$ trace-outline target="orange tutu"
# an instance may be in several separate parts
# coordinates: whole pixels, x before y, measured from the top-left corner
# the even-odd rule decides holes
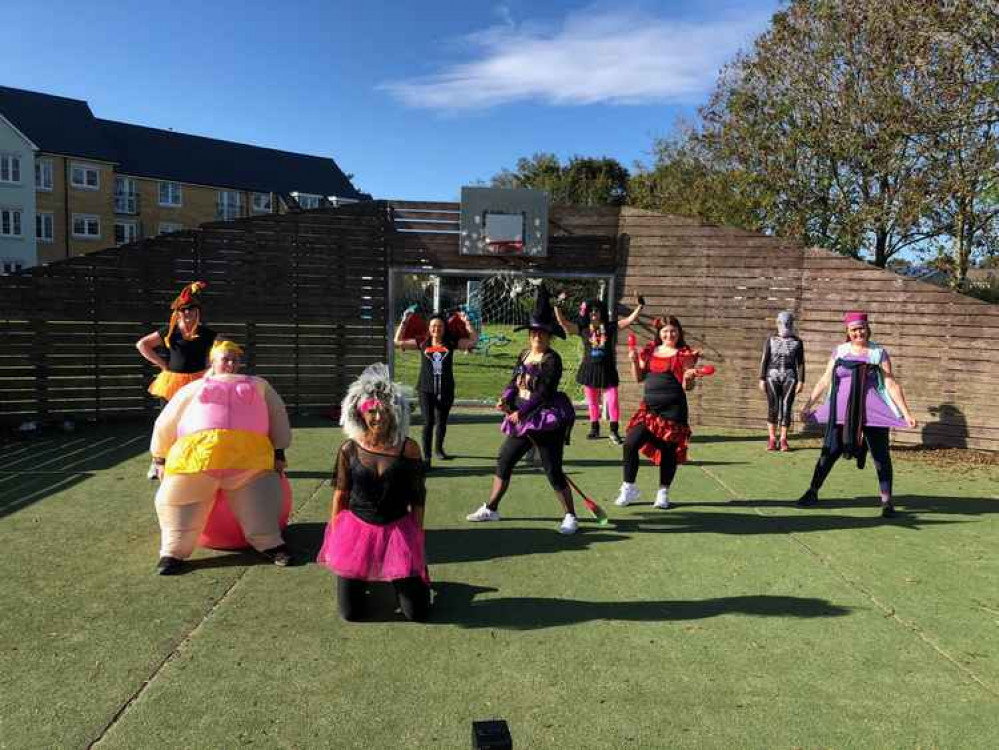
[[[180,388],[203,377],[206,371],[194,373],[177,373],[165,370],[160,372],[149,387],[148,392],[153,395],[168,401],[173,397]]]

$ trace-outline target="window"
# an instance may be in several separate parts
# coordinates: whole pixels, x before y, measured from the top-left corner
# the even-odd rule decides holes
[[[129,222],[123,222],[119,221],[114,224],[115,238],[115,245],[118,246],[137,241],[139,238],[138,223],[133,221]]]
[[[53,191],[53,164],[51,160],[45,159],[38,159],[35,163],[35,186],[37,190],[49,191]]]
[[[322,196],[318,195],[301,193],[292,193],[293,197],[295,197],[301,209],[314,209],[320,207]]]
[[[22,237],[22,211],[18,209],[1,208],[0,211],[0,236],[7,237]]]
[[[36,239],[41,242],[54,242],[54,214],[51,212],[38,212],[36,215]]]
[[[114,196],[114,212],[122,214],[138,214],[138,193],[134,179],[122,177],[115,177]]]
[[[82,189],[95,190],[99,189],[100,183],[99,174],[99,168],[92,165],[74,163],[71,166],[71,186]]]
[[[218,191],[217,218],[226,221],[232,220],[239,217],[241,213],[241,193],[237,191]]]
[[[158,225],[158,234],[162,235],[182,231],[184,230],[184,226],[179,223],[167,222],[163,222]]]
[[[257,213],[268,213],[272,212],[272,195],[269,193],[253,193],[252,202],[253,211]]]
[[[72,221],[72,232],[74,237],[84,239],[95,239],[101,237],[100,217],[96,215],[78,214],[73,214]]]
[[[178,207],[182,205],[182,187],[180,183],[172,182],[159,182],[159,204],[162,206],[169,206]]]
[[[13,154],[0,154],[0,183],[15,183],[19,184],[21,180],[20,171],[20,157]]]
[[[23,261],[16,259],[3,259],[0,263],[0,269],[2,269],[2,274],[8,274],[24,269]]]

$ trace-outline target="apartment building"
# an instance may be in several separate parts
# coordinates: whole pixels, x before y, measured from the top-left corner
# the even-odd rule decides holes
[[[356,190],[332,159],[253,146],[96,118],[85,101],[0,86],[0,261],[7,270],[70,257],[156,235],[197,227],[206,222],[345,203],[370,198]]]

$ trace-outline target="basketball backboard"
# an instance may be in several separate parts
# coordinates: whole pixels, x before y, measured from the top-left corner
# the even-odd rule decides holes
[[[491,255],[540,257],[547,255],[548,209],[548,197],[546,192],[537,190],[481,187],[463,187],[461,194],[460,231],[460,252],[464,255]]]

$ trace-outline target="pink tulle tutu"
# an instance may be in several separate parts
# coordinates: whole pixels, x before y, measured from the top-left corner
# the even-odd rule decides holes
[[[360,519],[348,509],[338,514],[336,521],[327,524],[322,547],[316,561],[331,570],[340,577],[372,581],[389,581],[413,577],[419,577],[429,584],[425,555],[424,535],[411,514],[386,525],[370,524]]]

